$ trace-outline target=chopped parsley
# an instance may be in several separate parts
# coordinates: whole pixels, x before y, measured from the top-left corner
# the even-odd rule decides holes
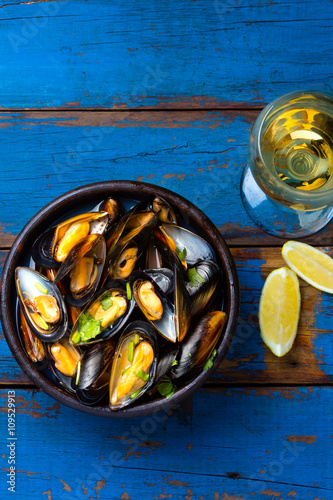
[[[130,398],[133,399],[134,399],[138,396],[142,389],[141,388],[137,390],[137,391],[130,395]]]
[[[126,289],[127,297],[128,301],[130,301],[132,297],[132,295],[131,288],[129,283],[126,283]]]
[[[104,294],[102,300],[101,298],[100,303],[104,311],[108,310],[112,305],[111,292],[108,292]]]
[[[188,268],[187,274],[190,284],[193,287],[197,287],[199,284],[204,283],[205,283],[206,280],[197,272],[195,268],[190,268],[189,270]]]
[[[178,255],[180,260],[183,262],[185,261],[187,255],[187,251],[185,247],[184,247],[182,251],[177,247],[176,246],[176,251]]]
[[[161,396],[165,396],[167,398],[174,394],[174,393],[177,388],[177,387],[168,376],[164,376],[161,380],[159,384],[157,385],[157,389]]]
[[[86,313],[82,313],[79,318],[79,322],[78,331],[80,333],[81,341],[84,342],[94,338],[102,332],[101,324],[101,320],[97,320],[88,312]]]
[[[134,371],[134,375],[136,376],[145,382],[147,382],[149,378],[149,374],[144,372],[141,368],[140,370],[136,371]]]
[[[176,360],[174,360],[171,366],[172,367],[178,365],[178,361]]]
[[[203,371],[205,371],[213,367],[213,361],[216,356],[217,352],[217,351],[215,348],[212,353],[206,362],[203,368]]]

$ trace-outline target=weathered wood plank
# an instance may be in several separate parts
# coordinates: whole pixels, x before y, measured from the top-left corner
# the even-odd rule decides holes
[[[206,389],[196,394],[191,402],[173,410],[169,416],[163,413],[133,420],[108,420],[80,413],[58,404],[43,393],[16,389],[16,495],[23,500],[49,499],[63,500],[97,498],[113,500],[162,498],[194,500],[266,500],[270,498],[285,500],[290,498],[316,500],[328,500],[332,499],[333,483],[331,469],[332,445],[331,412],[333,401],[333,388],[304,388],[250,389],[227,389],[219,393]],[[3,472],[8,470],[7,425],[7,391],[2,391],[0,411],[4,414],[0,420]],[[1,499],[12,498],[12,493],[7,491],[3,473]]]
[[[333,379],[332,330],[333,296],[319,291],[308,285],[301,279],[302,306],[299,330],[292,350],[282,358],[275,357],[263,343],[260,337],[257,318],[259,298],[264,281],[269,272],[284,265],[279,248],[252,248],[248,249],[234,248],[232,252],[238,269],[241,291],[241,305],[239,321],[233,342],[226,357],[210,381],[220,386],[231,385],[240,386],[250,384],[331,384]],[[0,362],[0,384],[6,385],[17,384],[30,384],[29,380],[22,372],[13,358],[2,335],[0,342],[1,355]],[[331,246],[328,253],[333,256],[333,250]],[[5,252],[2,252],[0,260],[4,258]]]
[[[247,215],[241,201],[239,188],[242,171],[246,162],[249,131],[259,111],[187,112],[54,112],[0,113],[0,126],[2,137],[2,145],[0,155],[1,173],[0,196],[1,201],[0,248],[8,247],[25,224],[37,211],[54,198],[67,191],[88,183],[112,179],[136,179],[163,186],[181,194],[201,208],[219,228],[229,243],[233,245],[280,245],[282,240],[268,236],[257,228]],[[331,244],[330,232],[325,230],[307,240],[322,245]]]
[[[300,10],[298,0],[246,2],[215,0],[178,1],[174,0],[147,2],[140,0],[110,2],[106,0],[97,0],[92,3],[80,0],[12,2],[6,1],[0,2],[1,28],[0,34],[2,98],[1,106],[5,109],[95,107],[118,109],[128,107],[182,108],[258,106],[292,90],[314,87],[329,90],[332,84],[331,64],[330,60],[333,5],[331,1],[305,2]]]

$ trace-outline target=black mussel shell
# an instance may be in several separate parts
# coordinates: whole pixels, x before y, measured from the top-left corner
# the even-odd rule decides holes
[[[146,254],[145,265],[147,269],[158,269],[163,267],[163,260],[161,255],[159,251],[155,245],[154,240],[155,239],[151,238],[150,239],[147,246]]]
[[[174,285],[174,275],[170,268],[161,268],[155,269],[152,268],[141,271],[142,277],[146,275],[156,283],[163,292],[167,295],[173,291]],[[136,270],[131,274],[135,276]],[[132,282],[132,275],[131,280]]]
[[[96,344],[93,344],[86,349],[80,361],[80,371],[75,373],[72,380],[72,387],[77,390],[91,389],[91,391],[99,389],[99,380],[101,385],[105,385],[101,380],[103,375],[109,368],[115,352],[116,344],[116,340],[112,338]]]
[[[188,374],[192,370],[201,368],[209,358],[217,343],[221,335],[227,317],[225,312],[219,311],[214,311],[207,314],[200,319],[198,324],[190,331],[185,339],[180,345],[178,364],[172,368],[172,377],[176,379]]]
[[[57,286],[49,279],[37,272],[29,268],[23,267],[18,267],[15,271],[15,281],[20,307],[29,326],[35,336],[39,339],[45,342],[53,342],[60,339],[65,335],[68,327],[68,319],[66,307],[61,294]],[[57,323],[49,325],[49,331],[38,326],[32,319],[32,311],[28,306],[26,300],[34,301],[38,297],[43,296],[54,297],[59,308],[60,318]]]
[[[193,267],[188,269],[187,276],[192,276],[192,279],[185,284],[190,297],[191,303],[191,315],[193,316],[201,313],[208,304],[217,288],[221,278],[221,272],[219,266],[214,262],[210,260],[204,260],[196,263]],[[199,276],[199,279],[196,278],[196,272]],[[191,273],[193,269],[195,273]]]
[[[108,392],[108,385],[101,387],[98,389],[88,389],[80,390],[82,389],[77,389],[75,393],[79,401],[88,406],[93,406],[97,404],[102,402],[104,398],[106,400]]]

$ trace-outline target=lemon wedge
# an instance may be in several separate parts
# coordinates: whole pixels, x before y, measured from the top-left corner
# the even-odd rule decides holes
[[[299,276],[312,286],[316,288],[329,293],[333,294],[333,259],[327,254],[305,243],[294,241],[289,241],[282,247],[282,254],[283,258],[289,267]]]
[[[284,355],[291,349],[296,335],[300,312],[300,305],[301,301],[299,284],[297,276],[293,271],[285,267],[283,267],[270,273],[265,282],[261,295],[259,305],[259,323],[261,336],[264,342],[276,356],[280,357]]]

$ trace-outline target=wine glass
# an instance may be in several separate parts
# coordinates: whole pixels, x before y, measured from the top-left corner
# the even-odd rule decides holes
[[[258,117],[251,130],[249,148],[249,159],[242,176],[241,189],[242,201],[249,216],[260,228],[272,235],[287,238],[301,237],[315,233],[327,224],[333,216],[333,94],[309,90],[295,92],[282,96],[265,107]]]

